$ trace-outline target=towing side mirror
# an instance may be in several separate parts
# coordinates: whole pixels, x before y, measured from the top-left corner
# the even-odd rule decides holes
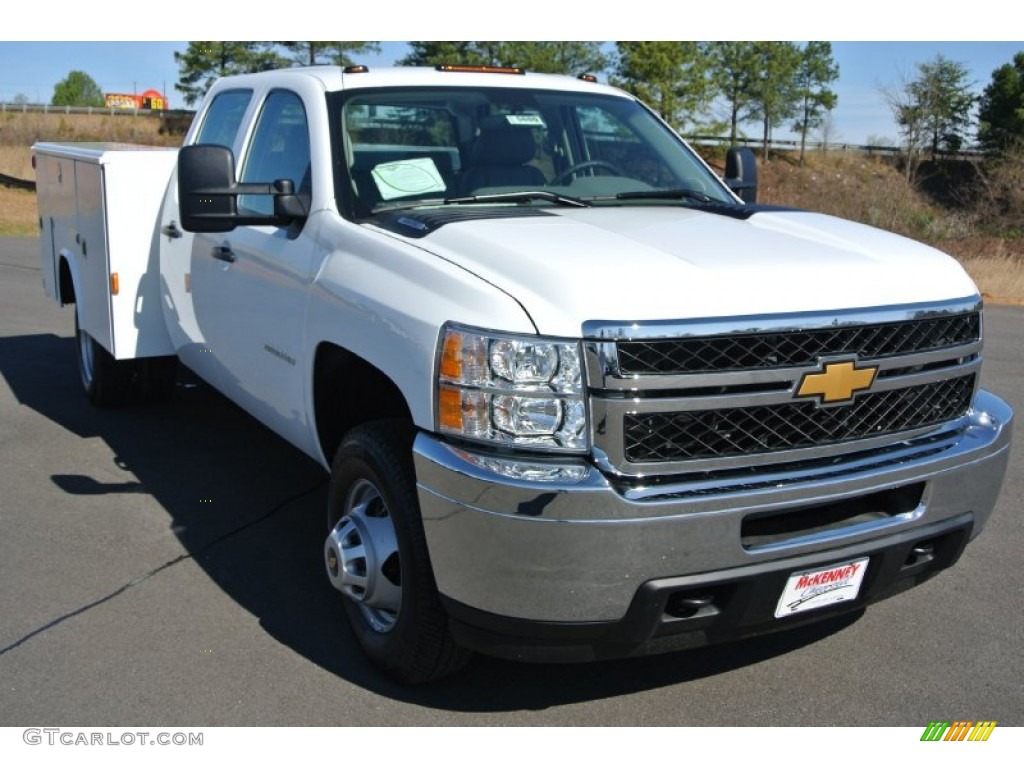
[[[194,145],[181,148],[178,158],[178,193],[179,207],[183,229],[192,232],[226,232],[234,229],[237,215],[237,196],[230,191],[235,184],[234,160],[232,151],[226,147],[215,145]]]
[[[269,184],[244,184],[235,182],[235,165],[232,151],[223,145],[199,145],[183,146],[178,155],[178,200],[182,227],[188,232],[203,233],[232,231],[237,225],[258,224],[284,226],[306,215],[305,207],[294,193],[294,184],[291,180],[281,179]],[[238,214],[238,201],[239,195],[274,195],[274,215]]]
[[[727,150],[726,161],[725,183],[746,203],[750,204],[757,203],[758,175],[755,156],[752,150],[747,147],[732,147]]]

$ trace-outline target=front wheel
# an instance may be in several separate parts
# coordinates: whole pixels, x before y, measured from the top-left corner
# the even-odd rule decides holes
[[[453,643],[431,569],[418,505],[411,457],[413,428],[403,421],[381,421],[355,427],[344,439],[333,462],[328,511],[328,534],[324,548],[326,572],[332,585],[342,594],[350,625],[363,650],[381,670],[407,683],[423,682],[446,676],[464,665],[470,653]]]

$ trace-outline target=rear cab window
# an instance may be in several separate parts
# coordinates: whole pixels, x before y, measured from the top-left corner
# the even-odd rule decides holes
[[[252,97],[252,89],[235,89],[221,92],[214,98],[206,112],[195,142],[199,144],[214,144],[232,148],[242,121]]]

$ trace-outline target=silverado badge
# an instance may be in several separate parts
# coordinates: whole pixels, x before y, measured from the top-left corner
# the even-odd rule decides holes
[[[818,397],[820,404],[837,404],[851,402],[855,393],[871,388],[878,370],[876,366],[857,368],[854,361],[826,362],[820,372],[809,372],[804,375],[796,392],[796,397]]]

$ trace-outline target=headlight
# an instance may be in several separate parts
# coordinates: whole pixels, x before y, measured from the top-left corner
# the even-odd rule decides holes
[[[473,439],[508,445],[521,445],[556,451],[581,452],[588,448],[579,344],[575,342],[492,333],[448,326],[441,339],[438,385],[438,424],[440,431]]]

